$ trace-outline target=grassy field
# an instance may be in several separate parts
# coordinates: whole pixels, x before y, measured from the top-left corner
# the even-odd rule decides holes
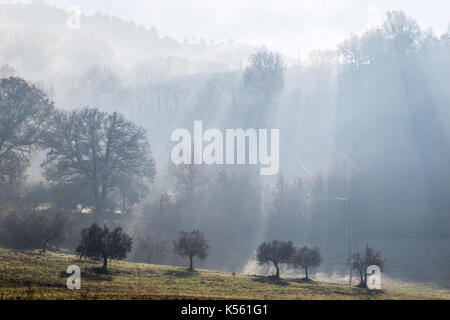
[[[372,292],[347,285],[314,282],[310,283],[303,283],[299,280],[289,279],[277,281],[264,277],[241,275],[205,270],[190,272],[183,268],[167,266],[161,266],[124,262],[110,262],[109,274],[97,274],[96,269],[100,266],[100,262],[80,261],[76,256],[51,253],[41,254],[37,251],[16,251],[0,249],[0,299],[192,299],[346,299],[450,299],[450,292],[414,287],[403,289],[393,289]],[[66,289],[67,267],[73,264],[80,266],[82,273],[81,290],[70,290]]]

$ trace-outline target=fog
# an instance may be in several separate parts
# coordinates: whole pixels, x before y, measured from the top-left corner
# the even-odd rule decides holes
[[[37,84],[54,101],[57,108],[68,110],[90,106],[109,112],[118,111],[128,119],[148,130],[148,137],[157,169],[157,175],[148,196],[130,209],[127,216],[115,223],[122,225],[136,241],[148,235],[170,244],[178,231],[200,229],[211,242],[211,255],[201,263],[201,267],[254,274],[262,271],[251,264],[255,249],[263,241],[276,239],[321,246],[325,264],[316,271],[325,278],[342,279],[348,272],[349,221],[352,228],[352,241],[354,253],[369,244],[382,252],[386,258],[386,274],[391,278],[449,286],[450,198],[450,90],[450,30],[435,33],[401,11],[390,11],[365,30],[352,25],[341,27],[345,38],[331,36],[328,42],[334,44],[325,50],[312,50],[303,60],[290,54],[286,40],[282,42],[279,56],[272,51],[274,45],[264,46],[262,42],[245,40],[256,35],[245,34],[238,40],[196,40],[182,41],[159,34],[158,26],[141,25],[103,14],[83,16],[79,31],[66,28],[67,13],[53,5],[35,4],[0,4],[0,77],[15,75]],[[280,171],[277,176],[265,177],[259,175],[259,167],[250,165],[202,166],[195,168],[173,168],[170,163],[171,133],[179,127],[193,131],[194,120],[202,120],[205,128],[280,128]],[[257,83],[250,75],[251,55],[266,52],[280,57],[282,74],[267,83]],[[40,165],[44,156],[43,151],[34,154],[28,173],[27,189],[43,180]],[[84,222],[79,222],[64,245],[71,251],[76,245],[76,236]],[[154,263],[183,264],[183,260],[169,254]],[[129,260],[145,261],[136,246]],[[448,3],[442,5],[447,13],[450,9]]]

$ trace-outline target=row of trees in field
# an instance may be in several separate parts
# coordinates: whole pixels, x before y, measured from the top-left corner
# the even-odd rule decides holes
[[[256,256],[257,261],[261,264],[272,263],[276,269],[275,279],[280,279],[280,265],[285,264],[292,263],[295,268],[302,268],[305,272],[305,280],[309,281],[309,273],[310,269],[320,266],[322,264],[323,260],[319,247],[310,248],[306,246],[299,248],[295,248],[292,242],[288,241],[283,241],[273,240],[275,241],[262,243],[257,249]]]
[[[123,260],[131,250],[133,241],[132,238],[119,227],[111,231],[105,225],[102,229],[94,222],[90,227],[82,230],[80,243],[75,250],[81,258],[87,258],[100,259],[103,261],[102,272],[107,272],[108,260]],[[173,251],[177,254],[184,258],[188,258],[190,262],[189,267],[190,272],[194,270],[193,262],[194,256],[204,260],[207,257],[210,247],[209,243],[204,234],[197,230],[190,232],[179,231],[177,240],[173,241]],[[157,254],[155,250],[152,254]]]
[[[120,227],[110,231],[105,225],[102,229],[95,223],[88,228],[83,230],[80,242],[76,250],[81,258],[85,257],[103,260],[102,272],[107,272],[107,266],[108,260],[123,260],[131,250],[132,244],[132,239]],[[272,277],[280,280],[280,266],[284,264],[292,264],[294,268],[300,268],[304,270],[305,274],[304,281],[311,281],[309,276],[311,269],[318,267],[322,264],[323,258],[319,247],[315,247],[311,248],[307,246],[299,247],[295,247],[291,241],[275,241],[262,243],[257,249],[255,258],[260,265],[270,263],[276,268],[276,274]],[[203,233],[198,230],[190,232],[179,231],[177,240],[173,241],[173,251],[180,256],[189,260],[189,271],[194,271],[194,258],[205,259],[208,255],[210,248],[209,242]],[[354,254],[348,261],[352,268],[358,271],[360,276],[360,286],[367,287],[367,269],[369,266],[376,265],[383,271],[385,262],[379,251],[373,249],[367,245],[364,251]],[[146,252],[150,255],[158,255],[161,248],[153,248],[152,252]]]
[[[311,269],[318,267],[323,263],[323,258],[319,247],[312,248],[307,246],[299,247],[295,247],[291,241],[283,241],[273,240],[275,241],[262,243],[258,248],[256,254],[256,259],[260,265],[270,263],[275,267],[276,273],[273,277],[280,280],[280,266],[284,264],[292,264],[296,268],[304,269],[305,275],[304,281],[310,281],[309,273]],[[360,282],[359,286],[367,287],[367,270],[369,266],[376,265],[383,272],[385,261],[380,252],[366,245],[365,251],[355,254],[347,261],[353,269],[358,271],[360,278]]]

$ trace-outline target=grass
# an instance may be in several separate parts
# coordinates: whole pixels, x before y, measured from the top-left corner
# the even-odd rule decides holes
[[[109,264],[109,274],[100,274],[96,272],[101,263],[93,261],[79,260],[76,256],[51,253],[41,254],[37,251],[15,251],[0,248],[0,299],[157,299],[248,299],[252,300],[277,299],[337,299],[341,300],[360,299],[450,299],[450,292],[414,287],[415,288],[371,291],[347,285],[317,282],[306,283],[298,279],[286,279],[276,280],[265,277],[241,275],[207,270],[199,270],[191,272],[179,267],[150,265],[126,262],[114,262]],[[78,265],[82,270],[81,290],[67,290],[66,285],[67,275],[66,270],[69,265]]]

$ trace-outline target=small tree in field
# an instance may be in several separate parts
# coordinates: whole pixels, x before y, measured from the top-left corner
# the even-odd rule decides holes
[[[59,242],[64,240],[66,236],[68,221],[67,217],[61,214],[56,214],[52,218],[48,218],[45,216],[38,221],[39,227],[39,232],[42,240],[42,244],[41,253],[46,253],[49,243],[53,241],[57,241]]]
[[[305,246],[300,248],[295,249],[295,252],[293,257],[293,261],[294,267],[301,267],[305,272],[305,279],[309,281],[309,269],[320,266],[322,264],[323,260],[319,247],[311,248]]]
[[[145,257],[145,261],[150,264],[151,263],[157,263],[161,262],[169,251],[167,242],[162,240],[156,239],[148,234],[146,237],[139,239],[138,246],[138,250],[139,254]]]
[[[353,269],[357,270],[360,276],[360,282],[359,287],[367,287],[367,268],[370,266],[375,265],[379,267],[381,271],[384,271],[384,267],[385,261],[382,257],[380,252],[371,248],[370,246],[366,246],[365,250],[361,253],[359,252],[353,255],[349,262]]]
[[[189,258],[190,262],[189,270],[193,272],[193,258],[196,256],[201,259],[205,259],[207,257],[210,247],[209,243],[204,234],[198,230],[194,230],[196,231],[188,232],[180,231],[178,234],[178,239],[174,243],[174,252],[181,256],[185,258]]]
[[[289,241],[288,242],[275,240],[271,242],[263,243],[258,247],[256,255],[256,259],[260,265],[272,262],[276,269],[275,279],[280,279],[280,272],[279,268],[280,264],[289,263],[292,257],[294,252],[293,242]]]
[[[97,224],[93,223],[90,228],[84,229],[81,233],[82,237],[79,245],[76,250],[80,257],[87,257],[97,259],[103,259],[103,264],[102,271],[107,273],[107,265],[108,259],[121,260],[125,258],[128,252],[130,252],[132,247],[132,239],[119,227],[111,231],[105,226],[101,229]]]

